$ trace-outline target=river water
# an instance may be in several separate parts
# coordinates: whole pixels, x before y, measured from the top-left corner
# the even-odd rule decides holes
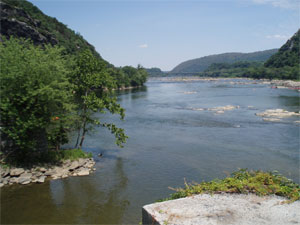
[[[164,79],[154,79],[147,82],[146,86],[139,89],[120,92],[118,96],[120,104],[126,109],[126,117],[124,121],[119,121],[117,116],[99,115],[102,121],[113,121],[125,129],[129,138],[124,148],[120,150],[114,143],[113,136],[107,131],[99,128],[85,140],[85,150],[92,152],[96,160],[96,172],[89,176],[81,177],[71,177],[60,180],[48,181],[42,184],[16,185],[1,188],[1,224],[138,224],[141,220],[141,210],[142,206],[168,196],[172,191],[167,187],[182,187],[185,179],[189,182],[199,182],[219,178],[224,178],[227,174],[240,168],[271,170],[278,170],[284,175],[299,183],[299,124],[293,122],[299,118],[287,118],[278,123],[264,121],[254,114],[269,109],[282,108],[291,111],[299,111],[299,92],[286,89],[271,89],[268,85],[258,84],[233,84],[228,81],[204,81],[180,82]],[[199,111],[193,109],[218,107],[226,105],[240,106],[220,115],[208,110]],[[97,157],[97,153],[104,153],[102,158]]]

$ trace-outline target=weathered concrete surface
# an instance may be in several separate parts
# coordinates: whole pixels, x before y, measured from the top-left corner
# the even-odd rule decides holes
[[[279,225],[300,224],[300,200],[290,204],[281,204],[287,199],[275,196],[260,197],[255,195],[223,194],[210,195],[204,194],[201,195],[158,203],[147,205],[143,207],[143,224],[180,225],[253,225],[261,225],[266,224]]]

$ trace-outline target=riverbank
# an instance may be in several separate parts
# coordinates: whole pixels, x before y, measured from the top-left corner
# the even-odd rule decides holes
[[[258,80],[251,78],[244,78],[240,77],[232,78],[224,78],[220,77],[216,78],[212,77],[202,77],[192,76],[190,77],[171,77],[151,78],[152,79],[159,79],[163,81],[180,82],[185,82],[202,81],[206,81],[210,82],[221,81],[221,80],[230,82],[230,84],[267,84],[272,86],[272,88],[287,88],[291,89],[300,90],[300,81],[288,80],[274,80],[262,79]],[[235,82],[231,80],[233,80],[238,80]]]
[[[45,164],[41,166],[38,166],[30,168],[23,168],[17,167],[7,168],[0,166],[0,176],[1,174],[0,183],[0,187],[3,187],[5,185],[20,184],[24,185],[32,183],[43,183],[47,179],[52,179],[52,180],[69,177],[70,176],[83,176],[88,175],[95,170],[94,166],[96,162],[91,158],[81,158],[75,161],[67,160],[63,161],[55,165],[49,164]]]
[[[195,183],[191,184],[185,183],[185,188],[174,189],[178,192],[172,194],[169,198],[162,200],[164,202],[147,205],[143,207],[143,224],[206,224],[265,224],[266,222],[272,224],[293,224],[300,220],[300,215],[296,215],[300,208],[299,195],[300,186],[283,176],[275,172],[250,171],[243,169],[233,173],[230,177],[220,180],[215,180],[208,182]]]

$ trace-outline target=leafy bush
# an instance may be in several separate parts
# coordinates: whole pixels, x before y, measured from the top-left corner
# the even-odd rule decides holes
[[[26,150],[44,150],[49,147],[58,147],[62,144],[68,142],[67,133],[70,129],[71,113],[73,108],[71,88],[67,78],[68,69],[67,62],[61,55],[62,48],[45,45],[44,48],[35,46],[29,40],[11,38],[0,43],[0,75],[1,79],[0,86],[1,104],[0,108],[1,122],[1,135],[3,139],[13,144],[13,148],[21,151]]]
[[[170,197],[159,201],[163,201],[181,198],[197,194],[203,194],[234,193],[245,194],[252,193],[260,196],[271,195],[276,195],[285,197],[291,200],[287,202],[292,202],[300,199],[300,188],[299,184],[297,184],[286,178],[276,172],[248,171],[247,169],[242,169],[238,171],[231,174],[233,175],[222,180],[215,180],[208,182],[203,182],[199,184],[195,183],[189,184],[185,182],[185,188],[173,189],[177,191],[173,195],[172,193]]]

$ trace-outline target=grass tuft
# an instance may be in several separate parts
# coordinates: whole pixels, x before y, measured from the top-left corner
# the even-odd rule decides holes
[[[300,186],[289,179],[281,175],[277,171],[271,172],[253,171],[249,171],[246,169],[242,169],[238,171],[231,174],[231,176],[221,180],[217,179],[209,182],[195,183],[189,184],[185,182],[185,188],[181,188],[173,189],[177,192],[171,194],[169,198],[158,200],[158,202],[182,198],[197,194],[205,194],[232,193],[246,194],[251,193],[255,194],[259,196],[274,195],[285,197],[289,199],[286,203],[290,203],[300,199]]]

